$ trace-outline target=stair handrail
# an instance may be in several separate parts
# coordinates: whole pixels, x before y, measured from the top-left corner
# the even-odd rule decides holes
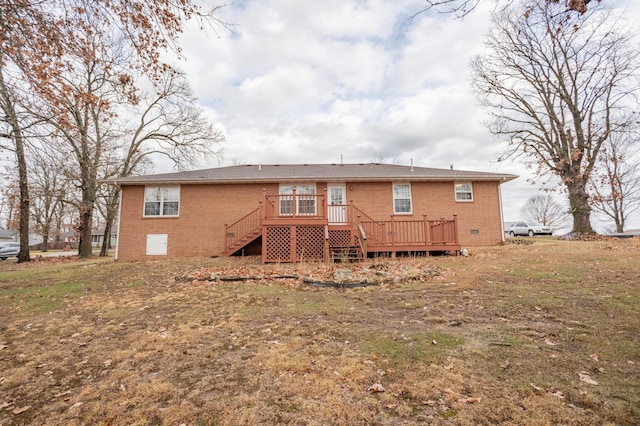
[[[262,207],[257,208],[230,225],[225,224],[225,252],[227,252],[234,244],[253,233],[259,230],[261,226],[261,213]]]
[[[361,250],[365,259],[367,258],[367,235],[362,225],[358,223],[358,227],[360,234],[358,240],[360,244]]]
[[[369,230],[367,236],[374,241],[384,241],[384,231],[375,228],[377,224],[377,228],[384,226],[383,222],[376,220],[351,203],[349,206],[352,212],[348,219],[350,223],[354,226],[361,226],[364,232],[367,227]]]

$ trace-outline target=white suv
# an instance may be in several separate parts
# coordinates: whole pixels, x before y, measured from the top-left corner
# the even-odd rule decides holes
[[[19,253],[20,249],[20,243],[9,242],[7,243],[0,243],[0,260],[5,260],[9,257],[15,256],[17,257]]]
[[[527,236],[542,235],[552,235],[552,229],[539,223],[535,222],[514,222],[509,228],[508,232],[509,236],[513,237],[519,235]]]

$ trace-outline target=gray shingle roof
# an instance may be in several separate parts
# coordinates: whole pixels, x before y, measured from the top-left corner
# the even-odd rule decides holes
[[[326,182],[387,181],[395,180],[406,181],[444,181],[461,180],[484,181],[509,181],[518,177],[517,175],[448,169],[439,169],[386,164],[372,163],[361,164],[288,164],[242,165],[181,172],[127,177],[108,180],[121,185],[199,183],[245,183],[268,182],[303,181],[315,182],[320,181]]]

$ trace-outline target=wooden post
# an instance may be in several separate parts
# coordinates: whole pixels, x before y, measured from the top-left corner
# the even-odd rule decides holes
[[[391,245],[395,245],[396,241],[395,240],[395,221],[393,213],[390,217],[391,220],[390,225],[391,230],[389,231],[391,238]]]
[[[293,264],[297,262],[297,249],[296,251],[297,246],[296,231],[297,227],[295,225],[290,227],[290,260]]]
[[[457,214],[454,214],[453,216],[454,228],[454,236],[455,244],[457,245],[459,244],[458,227],[457,218]]]
[[[292,216],[294,219],[297,215],[297,198],[295,186],[292,190],[292,196],[291,194],[292,200]]]
[[[325,262],[329,264],[330,259],[330,255],[329,248],[330,250],[329,239],[329,234],[328,225],[325,225],[325,235],[324,248],[324,252]]]
[[[262,264],[265,264],[267,260],[267,229],[266,225],[262,225],[262,237],[263,235],[262,242]]]
[[[322,207],[322,213],[321,218],[329,220],[328,205],[328,201],[327,196],[328,192],[327,191],[327,187],[325,187],[324,190],[324,195],[322,198],[321,209]],[[317,200],[316,203],[317,205]]]
[[[263,196],[263,200],[260,204],[261,208],[261,219],[266,219],[267,217],[267,211],[268,201],[267,197],[266,188],[262,188]]]
[[[427,214],[423,214],[424,238],[425,245],[429,245],[430,241],[429,228],[429,223],[427,218]]]
[[[225,256],[227,256],[229,255],[228,250],[228,224],[225,223],[224,226],[225,230],[224,241],[224,252]]]

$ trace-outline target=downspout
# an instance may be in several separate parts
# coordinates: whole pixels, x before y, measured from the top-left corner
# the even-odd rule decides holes
[[[119,184],[118,186],[120,189],[119,199],[118,214],[118,223],[116,236],[116,245],[114,257],[114,260],[118,260],[118,255],[121,236],[120,230],[121,222],[122,199],[123,195],[123,189]]]

